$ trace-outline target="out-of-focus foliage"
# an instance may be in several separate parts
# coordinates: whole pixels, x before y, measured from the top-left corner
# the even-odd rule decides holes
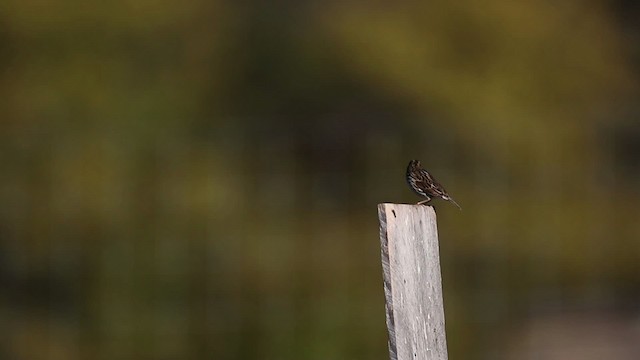
[[[7,0],[0,4],[0,325],[0,359],[385,359],[387,354],[375,203],[416,201],[403,182],[404,167],[410,158],[420,158],[461,204],[464,212],[438,202],[448,340],[451,359],[522,359],[538,355],[585,359],[570,349],[604,343],[631,358],[638,355],[635,345],[603,336],[611,333],[632,334],[640,291],[639,203],[640,127],[638,120],[638,10],[628,2],[583,1],[457,2],[446,3],[338,1],[332,2],[187,1],[35,2]],[[595,324],[584,338],[567,335],[576,324]],[[559,342],[536,354],[549,334]]]

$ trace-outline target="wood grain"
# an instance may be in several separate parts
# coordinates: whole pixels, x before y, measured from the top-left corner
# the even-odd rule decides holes
[[[386,320],[389,333],[389,348],[391,360],[447,360],[447,352],[438,242],[436,215],[432,207],[421,205],[389,204],[378,204],[384,288],[386,303]]]

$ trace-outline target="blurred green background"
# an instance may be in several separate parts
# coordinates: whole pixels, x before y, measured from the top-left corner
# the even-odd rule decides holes
[[[388,359],[376,203],[418,201],[403,182],[407,160],[417,157],[445,186],[464,210],[437,200],[450,359],[637,359],[640,355],[640,139],[638,71],[640,67],[640,8],[634,1],[462,1],[443,3],[363,1],[116,1],[109,2],[4,0],[0,5],[0,359]]]

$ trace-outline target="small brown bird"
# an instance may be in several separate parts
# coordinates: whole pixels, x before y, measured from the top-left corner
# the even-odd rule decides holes
[[[453,203],[461,210],[461,208],[455,201],[446,191],[442,185],[438,183],[436,179],[424,169],[423,169],[419,160],[411,160],[408,165],[406,173],[406,179],[409,186],[414,192],[421,196],[427,198],[417,203],[418,205],[426,203],[430,201],[432,197],[437,197]]]

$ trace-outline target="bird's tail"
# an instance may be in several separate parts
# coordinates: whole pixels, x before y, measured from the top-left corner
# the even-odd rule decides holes
[[[452,198],[450,197],[449,196],[448,200],[457,206],[460,210],[460,211],[462,210],[458,203]]]

